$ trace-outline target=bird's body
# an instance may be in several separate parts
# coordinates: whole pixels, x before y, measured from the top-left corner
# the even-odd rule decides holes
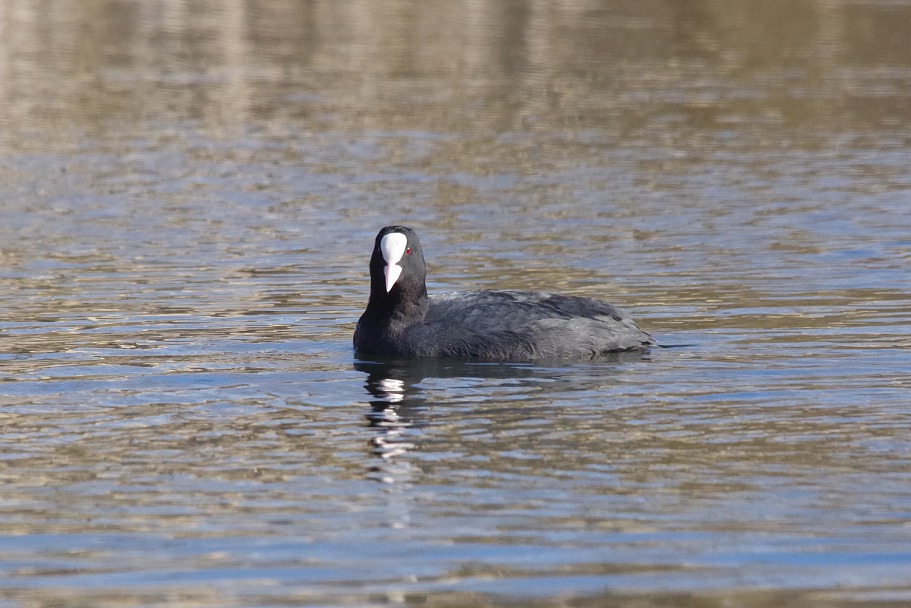
[[[354,336],[354,348],[359,355],[410,358],[433,358],[448,357],[500,360],[590,359],[610,353],[647,349],[655,344],[652,338],[614,306],[596,299],[536,292],[500,290],[443,293],[428,296],[425,285],[426,270],[419,240],[412,230],[403,226],[388,226],[378,234],[371,262],[371,293],[367,308],[359,320]]]

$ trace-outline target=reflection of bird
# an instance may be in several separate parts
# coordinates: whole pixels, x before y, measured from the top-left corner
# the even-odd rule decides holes
[[[618,309],[600,300],[535,292],[489,290],[428,295],[425,286],[426,268],[421,245],[415,232],[404,226],[387,226],[377,235],[370,263],[371,290],[367,308],[359,320],[354,336],[354,347],[359,355],[417,358],[451,357],[502,360],[586,359],[623,351],[645,351],[656,342]]]

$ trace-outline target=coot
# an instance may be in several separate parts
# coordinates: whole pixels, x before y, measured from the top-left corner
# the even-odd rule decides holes
[[[627,351],[645,351],[656,342],[616,307],[596,299],[527,291],[493,290],[444,293],[428,296],[425,283],[426,269],[422,248],[416,233],[406,226],[385,226],[377,235],[370,263],[370,294],[367,308],[358,321],[353,340],[356,354],[400,358],[431,358],[448,357],[492,360],[592,359],[606,354]]]

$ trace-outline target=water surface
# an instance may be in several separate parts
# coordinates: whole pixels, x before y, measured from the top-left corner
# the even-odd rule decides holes
[[[911,7],[901,2],[528,2],[269,2],[60,2],[45,6],[17,0],[0,7],[0,603],[10,606],[573,605],[895,606],[911,603],[911,338]],[[604,298],[626,309],[665,346],[642,358],[588,362],[360,362],[350,350],[351,331],[366,301],[368,257],[376,230],[395,221],[416,227],[427,251],[430,290],[497,287],[545,289]]]

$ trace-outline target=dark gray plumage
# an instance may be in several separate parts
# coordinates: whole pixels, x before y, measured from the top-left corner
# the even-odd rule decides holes
[[[377,235],[370,264],[371,290],[367,308],[358,322],[354,337],[354,346],[358,355],[412,358],[448,357],[505,360],[589,359],[612,353],[627,351],[645,351],[655,344],[654,340],[616,307],[596,299],[535,292],[493,290],[436,294],[428,297],[425,284],[426,268],[420,243],[414,231],[404,226],[386,226]]]

